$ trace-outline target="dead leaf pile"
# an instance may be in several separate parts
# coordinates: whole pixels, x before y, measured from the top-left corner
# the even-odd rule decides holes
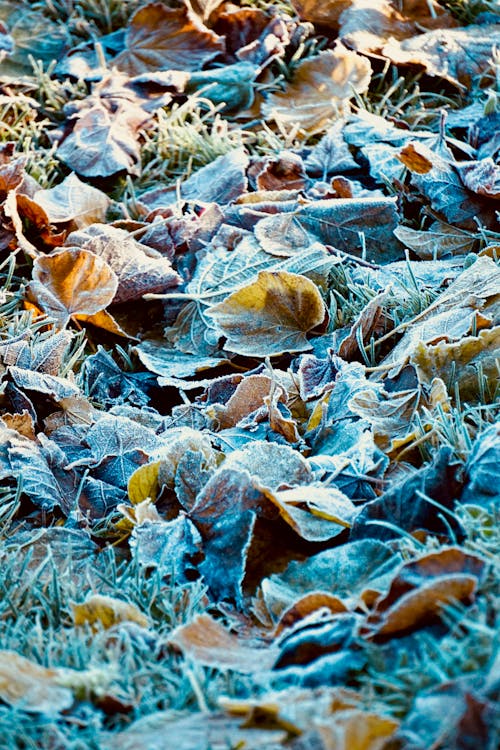
[[[275,0],[265,3],[212,0],[106,3],[0,2],[0,507],[0,723],[7,721],[8,746],[158,748],[168,736],[179,749],[408,750],[496,747],[498,577],[500,289],[500,138],[499,79],[500,14],[494,4],[425,0]]]

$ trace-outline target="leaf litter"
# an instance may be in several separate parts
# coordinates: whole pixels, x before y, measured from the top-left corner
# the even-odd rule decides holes
[[[185,2],[17,0],[0,4],[0,546],[0,726],[5,749],[24,747],[157,748],[168,735],[181,748],[357,748],[365,750],[498,746],[498,561],[499,189],[498,7],[495,3],[283,0]]]

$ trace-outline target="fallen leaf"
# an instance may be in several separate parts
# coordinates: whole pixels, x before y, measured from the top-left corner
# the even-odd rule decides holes
[[[500,489],[497,479],[497,469],[500,459],[500,430],[497,424],[492,424],[478,434],[471,450],[466,466],[466,483],[460,499],[461,503],[476,505],[488,508],[500,507]]]
[[[2,650],[0,654],[0,696],[2,700],[11,706],[19,710],[54,715],[69,708],[73,702],[73,694],[71,690],[61,685],[63,670],[46,668],[12,651]]]
[[[400,222],[395,198],[376,199],[372,198],[357,198],[350,199],[316,200],[305,205],[295,212],[295,216],[300,225],[319,241],[359,257],[365,252],[367,260],[384,263],[390,262],[401,258],[403,253],[400,243],[394,236],[394,231]]]
[[[279,510],[280,514],[289,525],[304,539],[308,541],[326,541],[339,535],[345,529],[350,527],[356,514],[355,507],[350,499],[334,487],[309,486],[272,492],[268,490],[264,491],[266,496]]]
[[[444,291],[424,310],[403,326],[404,334],[402,338],[393,348],[384,361],[385,364],[392,363],[406,363],[417,345],[421,342],[429,344],[442,340],[449,341],[456,341],[469,333],[474,320],[479,313],[490,319],[492,323],[498,323],[498,292],[500,277],[500,271],[493,260],[486,256],[479,258],[471,265],[464,269]]]
[[[249,160],[245,149],[241,147],[230,151],[217,157],[211,162],[195,172],[177,188],[173,187],[165,188],[161,187],[142,193],[139,200],[151,210],[166,207],[177,202],[179,197],[184,200],[189,201],[224,204],[230,203],[244,193],[247,187],[246,170]]]
[[[230,747],[268,750],[270,741],[277,748],[286,740],[287,734],[284,730],[272,731],[241,727],[239,719],[216,714],[190,712],[186,717],[174,718],[171,711],[151,713],[136,721],[123,731],[101,733],[100,738],[102,750],[157,750],[159,738],[167,736],[175,737],[176,750],[225,750]]]
[[[72,603],[72,607],[73,621],[75,626],[82,626],[87,624],[93,626],[100,624],[103,628],[107,629],[123,622],[132,622],[146,628],[149,624],[148,618],[134,605],[113,597],[96,594],[92,594],[84,602],[78,603]]]
[[[140,159],[140,151],[137,132],[150,116],[142,110],[138,117],[135,109],[131,118],[126,108],[111,114],[106,108],[98,104],[79,115],[71,132],[58,147],[56,154],[73,171],[85,177],[107,177],[122,171],[137,175]]]
[[[250,645],[246,642],[241,642],[222,625],[207,614],[199,615],[190,622],[177,628],[169,637],[169,642],[181,650],[186,657],[201,664],[219,669],[229,669],[247,674],[270,669],[277,655],[277,649],[263,644],[259,647]]]
[[[272,380],[267,375],[250,375],[246,377],[239,383],[234,392],[225,404],[215,404],[209,407],[208,413],[215,421],[219,429],[223,429],[235,426],[245,417],[264,405],[264,398],[268,396],[273,386]]]
[[[261,357],[280,354],[284,352],[301,351],[311,348],[306,336],[308,332],[323,322],[326,312],[325,306],[318,289],[315,284],[304,276],[283,271],[273,272],[260,271],[256,281],[231,294],[223,301],[207,310],[207,315],[215,322],[220,333],[226,337],[225,348],[230,351],[248,356]]]
[[[318,733],[323,743],[324,750],[384,750],[400,725],[398,719],[355,708],[336,712],[330,721],[323,721],[318,723]]]
[[[128,487],[128,493],[131,503],[135,505],[149,498],[153,501],[156,499],[160,488],[158,479],[161,462],[157,461],[140,466],[129,478]]]
[[[460,465],[453,457],[450,446],[442,446],[434,453],[432,462],[427,464],[421,469],[394,481],[390,487],[379,497],[365,504],[354,521],[350,536],[352,540],[371,539],[390,540],[400,535],[398,529],[413,533],[423,529],[448,537],[451,529],[457,538],[462,538],[463,531],[456,518],[447,516],[446,523],[439,517],[439,509],[425,498],[428,497],[451,511],[461,490]]]
[[[298,125],[301,129],[310,134],[322,131],[329,122],[342,116],[347,108],[349,100],[367,90],[371,76],[371,67],[368,60],[338,44],[334,50],[327,50],[314,57],[309,58],[299,63],[295,70],[294,77],[283,92],[271,93],[261,108],[265,118],[273,118],[284,126]]]
[[[60,327],[64,327],[73,317],[77,318],[79,314],[92,315],[101,311],[114,300],[118,285],[118,279],[107,263],[93,253],[82,249],[66,249],[55,254],[37,257],[33,265],[32,278],[28,288],[30,295],[41,309],[51,317],[55,319]]]
[[[470,190],[478,195],[488,197],[486,198],[500,199],[500,168],[495,163],[492,158],[484,158],[478,161],[461,162],[456,165],[456,168],[464,185]]]
[[[36,191],[32,199],[41,206],[46,213],[50,221],[56,224],[70,222],[77,228],[83,228],[96,222],[103,221],[111,201],[105,193],[79,180],[75,174],[71,173],[61,183],[49,189]]]
[[[204,64],[224,51],[224,40],[210,30],[186,7],[175,9],[169,8],[162,3],[157,2],[148,4],[138,9],[131,19],[126,32],[124,51],[114,58],[113,63],[118,69],[132,76],[153,71],[174,69],[192,71],[201,69]]]
[[[351,5],[352,0],[292,0],[291,4],[301,19],[318,25],[332,28],[337,31],[339,19],[344,10]]]
[[[429,153],[422,150],[422,145],[417,142],[410,142],[400,150],[397,158],[410,170],[419,174],[424,174],[430,171],[433,166],[433,162],[429,157]]]
[[[339,120],[329,127],[317,145],[312,148],[305,161],[305,167],[309,173],[322,175],[322,179],[326,179],[326,176],[334,172],[336,173],[358,169],[359,166],[351,153],[343,135],[343,131],[345,124],[344,120]],[[337,5],[337,0],[332,0]]]
[[[181,278],[173,269],[169,259],[163,256],[157,251],[137,241],[124,230],[103,224],[93,223],[84,230],[71,233],[66,240],[67,245],[75,245],[102,258],[117,276],[118,286],[113,302],[116,304],[141,299],[145,293],[160,293],[180,283]]]
[[[477,237],[474,232],[469,232],[441,221],[434,221],[426,231],[420,231],[404,226],[397,227],[394,231],[395,236],[407,247],[423,260],[436,260],[450,256],[461,255],[466,255],[474,250],[477,244]]]
[[[450,390],[453,396],[453,388],[458,388],[461,400],[468,402],[487,397],[493,398],[498,383],[499,371],[498,357],[500,346],[500,326],[483,329],[478,335],[465,337],[456,342],[449,343],[442,341],[432,345],[421,342],[417,343],[410,360],[415,366],[421,381],[430,383],[435,376],[450,384]]]
[[[398,733],[399,740],[418,749],[431,747],[438,744],[442,747],[452,747],[463,750],[474,747],[485,747],[496,742],[496,733],[494,717],[496,708],[487,695],[481,682],[474,681],[472,674],[440,683],[418,694]]]
[[[458,547],[452,547],[422,556],[415,560],[405,563],[397,573],[386,596],[378,600],[374,609],[368,618],[365,633],[369,638],[381,638],[403,633],[420,626],[440,615],[445,607],[455,601],[467,602],[473,598],[486,565],[480,557],[466,553]]]
[[[475,77],[484,77],[492,68],[492,50],[500,43],[500,25],[486,24],[453,29],[438,29],[401,41],[390,39],[381,49],[382,54],[396,64],[414,65],[424,70],[429,75],[440,77],[465,90],[470,88]]]
[[[208,99],[215,105],[223,105],[222,112],[227,113],[233,113],[250,108],[254,102],[254,84],[260,68],[250,62],[242,61],[221,68],[191,73],[185,89],[187,94],[199,93],[204,98]]]

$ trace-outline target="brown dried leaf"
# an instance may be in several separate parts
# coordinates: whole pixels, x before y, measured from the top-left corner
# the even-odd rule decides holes
[[[430,171],[433,166],[433,162],[429,157],[428,148],[425,152],[422,148],[422,144],[416,141],[417,142],[410,142],[402,148],[397,157],[410,171],[420,174],[424,174]]]
[[[54,714],[69,708],[73,702],[73,692],[60,684],[63,670],[45,668],[12,651],[2,650],[0,654],[0,698],[12,707],[26,711]]]
[[[25,410],[21,413],[17,413],[13,414],[7,413],[2,414],[1,420],[7,428],[17,431],[21,435],[28,438],[28,439],[35,440],[35,432],[33,419],[27,410]]]
[[[299,598],[294,603],[284,610],[280,617],[274,633],[275,636],[279,636],[283,631],[294,626],[298,622],[319,610],[327,610],[332,614],[347,612],[348,610],[343,601],[338,597],[323,591],[314,591]]]
[[[271,392],[273,385],[271,378],[265,375],[249,375],[240,382],[234,392],[225,404],[214,404],[207,409],[207,414],[212,418],[216,420],[219,429],[224,429],[235,426],[245,417],[264,405],[264,399]]]
[[[348,7],[343,11],[339,20],[340,30],[339,34],[351,47],[364,52],[379,52],[386,41],[418,38],[422,31],[435,28],[443,29],[457,26],[457,22],[450,13],[446,10],[435,0],[402,0],[397,2],[389,0],[351,0]]]
[[[268,646],[257,647],[243,643],[209,615],[199,615],[187,625],[181,625],[169,636],[169,642],[181,650],[185,656],[201,664],[219,669],[229,669],[248,674],[270,669],[275,661],[278,654],[278,649]]]
[[[126,33],[125,48],[112,62],[120,70],[132,76],[154,71],[174,69],[191,71],[200,70],[204,64],[224,51],[224,40],[211,31],[186,7],[175,9],[170,8],[159,2],[149,4],[139,9],[131,19]]]
[[[383,750],[388,746],[388,742],[399,727],[399,721],[394,718],[355,708],[336,712],[330,721],[324,721],[318,724],[318,733],[321,738],[322,744],[321,750]]]
[[[371,638],[390,636],[411,630],[440,615],[444,607],[456,600],[466,602],[473,597],[486,565],[485,561],[474,555],[466,553],[458,547],[450,547],[424,556],[404,564],[396,575],[386,596],[378,601],[373,612],[367,620],[367,628],[365,635]]]
[[[353,0],[292,0],[291,3],[301,20],[308,21],[314,24],[338,30],[338,24],[340,16],[345,10],[351,6]]]
[[[46,190],[39,190],[34,194],[33,199],[46,213],[50,222],[55,223],[62,223],[71,222],[77,228],[82,228],[99,221],[103,221],[111,201],[105,193],[79,180],[75,174],[71,173],[60,183],[54,187]]]
[[[272,272],[262,271],[254,282],[229,295],[226,299],[210,308],[207,313],[214,321],[222,335],[227,338],[225,349],[246,356],[261,357],[280,354],[284,352],[303,351],[311,348],[305,334],[323,322],[326,314],[326,308],[316,285],[305,276],[284,271]]]
[[[368,60],[338,44],[334,50],[327,50],[314,57],[306,59],[297,66],[293,80],[283,92],[271,94],[263,105],[262,110],[265,118],[273,118],[285,126],[297,124],[310,134],[322,131],[330,120],[340,118],[349,100],[355,95],[367,91],[371,76],[371,67]]]
[[[15,145],[12,141],[4,144],[0,148],[0,200],[3,202],[10,191],[14,190],[20,186],[25,176],[24,168],[27,162],[27,156],[14,156],[14,151]]]
[[[33,280],[28,287],[30,295],[41,309],[56,320],[60,327],[64,327],[72,317],[80,315],[92,315],[99,312],[112,302],[118,286],[118,279],[106,262],[91,252],[80,249],[67,249],[51,255],[37,257],[33,266]]]

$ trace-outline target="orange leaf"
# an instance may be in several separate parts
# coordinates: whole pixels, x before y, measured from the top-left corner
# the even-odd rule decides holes
[[[105,261],[89,251],[78,249],[67,249],[51,255],[41,256],[36,259],[33,266],[33,280],[29,285],[29,292],[34,301],[43,311],[56,320],[60,327],[64,327],[72,317],[80,315],[94,315],[111,303],[116,293],[118,285],[117,277]]]

